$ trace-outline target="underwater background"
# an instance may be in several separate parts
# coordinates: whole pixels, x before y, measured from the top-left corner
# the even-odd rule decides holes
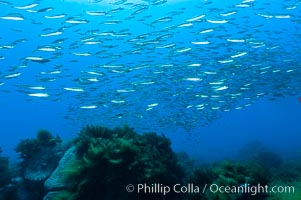
[[[185,172],[215,163],[215,176],[230,164],[234,170],[238,161],[253,161],[273,174],[281,174],[286,169],[293,179],[283,180],[280,175],[266,182],[289,182],[301,186],[300,181],[301,133],[300,121],[301,105],[301,11],[301,0],[234,0],[230,1],[212,0],[121,0],[117,1],[101,0],[36,0],[12,1],[0,0],[0,146],[2,150],[0,164],[8,158],[12,172],[2,188],[18,176],[28,182],[27,171],[43,153],[55,151],[52,147],[75,138],[75,142],[59,149],[62,155],[76,145],[78,159],[88,156],[90,163],[95,162],[89,153],[99,145],[103,145],[99,138],[114,142],[113,149],[123,145],[125,153],[118,156],[127,157],[144,145],[155,145],[157,150],[161,152],[160,141],[171,149],[163,148],[162,153],[180,161],[162,164],[170,167],[178,163],[185,169],[181,175],[178,168],[172,168],[171,172],[191,181],[198,181],[190,177],[198,177]],[[79,192],[73,184],[67,195],[72,199],[93,199],[93,197],[84,197],[88,192]],[[158,196],[111,196],[109,191],[107,196],[98,199],[156,199]],[[104,155],[115,157],[107,162],[112,165],[118,165],[116,175],[125,165],[113,152]],[[207,196],[190,197],[196,199],[249,199],[241,196]],[[140,179],[160,183],[159,171],[157,176],[148,175]],[[175,154],[185,155],[194,164],[183,167],[183,157]],[[125,140],[133,142],[138,147],[129,150]],[[39,189],[39,200],[51,189]],[[181,180],[166,177],[167,185]],[[170,199],[190,199],[185,196],[170,196]],[[61,157],[54,157],[53,166],[57,166]],[[280,170],[270,169],[275,160]],[[74,183],[82,178],[71,173]],[[155,151],[149,150],[153,155],[147,158],[156,160]],[[142,135],[154,131],[158,136],[149,135]],[[133,157],[144,156],[143,150]],[[271,163],[260,163],[273,157]],[[262,151],[271,153],[262,158]],[[234,163],[223,165],[226,159]],[[30,193],[22,199],[32,199]],[[17,188],[21,188],[20,183],[13,182]],[[271,197],[261,196],[256,199],[267,199]],[[94,150],[98,156],[103,152]],[[209,183],[216,179],[205,179]],[[30,192],[36,187],[35,181]],[[239,181],[231,184],[244,184]],[[63,196],[56,199],[68,199]]]

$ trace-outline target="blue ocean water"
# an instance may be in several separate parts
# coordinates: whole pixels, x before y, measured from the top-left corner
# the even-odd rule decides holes
[[[282,155],[288,157],[300,155],[301,141],[300,115],[301,107],[301,80],[300,55],[301,1],[289,0],[258,1],[254,0],[237,1],[180,1],[175,0],[159,1],[127,1],[42,0],[38,1],[0,1],[0,107],[1,111],[0,142],[6,156],[16,157],[13,150],[17,143],[21,139],[35,136],[37,130],[44,128],[64,138],[74,137],[85,124],[96,124],[112,127],[127,124],[139,133],[152,131],[165,134],[172,142],[173,148],[177,151],[186,151],[195,158],[201,160],[214,160],[224,158],[232,158],[239,149],[250,141],[259,140]]]

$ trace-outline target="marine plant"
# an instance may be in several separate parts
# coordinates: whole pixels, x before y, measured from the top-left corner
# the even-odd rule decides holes
[[[284,164],[275,171],[273,177],[274,181],[278,181],[280,180],[283,182],[299,182],[297,181],[301,180],[301,159],[299,158],[300,159],[291,160],[284,162]]]
[[[187,181],[188,182],[195,184],[202,188],[207,184],[208,184],[212,183],[215,177],[215,174],[213,173],[212,166],[206,165],[203,164],[203,165],[197,167],[193,170],[191,172],[188,176]],[[207,200],[206,198],[206,194],[202,193],[192,193],[187,195],[185,200]]]
[[[16,152],[20,154],[18,155],[25,161],[29,159],[40,147],[37,139],[22,139],[17,145],[15,149]]]
[[[58,142],[60,142],[60,138],[58,137],[53,137],[51,133],[49,131],[42,129],[38,131],[37,134],[36,138],[24,139],[19,142],[16,147],[15,150],[23,160],[25,162],[29,160],[34,154],[42,148],[45,147],[53,146]]]
[[[177,158],[170,146],[170,142],[165,136],[152,133],[138,134],[132,129],[127,126],[111,129],[99,126],[87,126],[81,130],[79,135],[75,142],[77,149],[77,159],[73,165],[65,169],[66,179],[70,182],[68,192],[73,195],[67,200],[79,200],[92,199],[102,200],[121,199],[125,200],[130,199],[150,199],[154,200],[163,198],[161,194],[144,194],[135,192],[131,193],[126,192],[125,188],[127,184],[131,184],[136,185],[140,183],[147,183],[150,185],[154,183],[159,183],[167,185],[171,185],[176,183],[180,183],[183,176],[183,170],[179,167]],[[65,197],[59,198],[56,199],[66,199]],[[175,199],[171,194],[170,198]]]
[[[268,184],[270,181],[270,174],[265,168],[260,165],[256,163],[249,163],[245,164],[229,162],[224,162],[218,167],[213,170],[216,178],[213,182],[218,185],[231,186],[236,186],[234,187],[240,186],[245,187],[252,186],[256,186],[259,184],[263,186]],[[256,200],[265,199],[266,197],[265,193],[256,194],[240,192],[234,193],[223,193],[217,192],[219,193],[209,193],[210,199],[227,199],[231,200],[242,199]]]
[[[58,141],[59,138],[57,136],[56,138],[53,136],[52,135],[49,131],[44,129],[40,129],[37,133],[37,134],[36,138],[40,145],[44,145],[48,146],[55,145]]]
[[[273,178],[273,182],[270,184],[276,186],[280,186],[280,192],[275,193],[271,193],[270,198],[267,199],[270,200],[297,200],[301,199],[301,159],[299,158],[295,158],[297,159],[286,161],[282,167],[278,169]]]
[[[262,185],[267,185],[270,181],[270,175],[268,171],[263,167],[255,163],[241,163],[229,161],[224,161],[221,163],[201,166],[195,170],[191,178],[191,182],[202,187],[206,185],[210,188],[210,185],[236,187],[240,187],[241,191],[244,187],[256,185],[259,183]],[[239,191],[229,193],[217,191],[218,192],[213,192],[209,190],[206,190],[205,193],[194,194],[190,194],[187,196],[187,200],[237,200],[241,199],[256,200],[265,199],[267,195],[263,194],[252,195],[251,193],[246,193]]]
[[[64,190],[60,191],[55,192],[51,198],[51,200],[70,200],[75,199],[74,193],[73,195],[70,191]]]
[[[0,188],[4,186],[10,182],[11,177],[9,167],[9,163],[8,158],[1,155],[2,154],[2,150],[0,147]]]
[[[273,185],[281,187],[281,191],[283,192],[271,193],[271,194],[269,198],[266,199],[269,200],[300,200],[301,198],[301,181],[297,181],[299,182],[289,182],[291,183],[285,182],[276,182],[272,183]]]

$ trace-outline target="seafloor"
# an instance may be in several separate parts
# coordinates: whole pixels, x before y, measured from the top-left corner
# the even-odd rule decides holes
[[[152,133],[139,134],[127,126],[111,129],[99,126],[87,126],[81,130],[76,138],[63,141],[59,136],[55,137],[47,130],[38,131],[36,138],[32,138],[21,140],[14,150],[19,154],[20,161],[14,164],[9,165],[8,158],[0,155],[0,200],[113,200],[192,200],[301,200],[301,164],[300,159],[292,160],[286,160],[275,153],[257,141],[250,142],[238,152],[235,160],[223,160],[210,163],[204,163],[197,160],[193,160],[184,152],[176,152],[172,150],[170,140],[163,135]]]

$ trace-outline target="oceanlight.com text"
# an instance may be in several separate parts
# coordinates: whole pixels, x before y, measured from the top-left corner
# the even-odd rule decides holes
[[[143,183],[145,184],[136,184],[138,185],[129,184],[125,187],[127,192],[135,192],[139,194],[161,194],[166,195],[170,193],[177,193],[186,194],[184,193],[192,194],[204,193],[208,192],[213,193],[241,194],[249,194],[254,196],[258,194],[267,193],[289,193],[294,194],[295,190],[294,186],[288,186],[290,185],[282,186],[272,186],[257,184],[258,185],[243,184],[239,186],[230,186],[214,184],[206,184],[202,186],[197,185],[190,183],[185,185],[177,184],[170,186],[158,183],[153,184],[149,184]]]
[[[209,191],[213,193],[231,193],[236,194],[234,193],[247,194],[256,195],[262,193],[294,193],[294,186],[271,186],[258,184],[256,185],[245,184],[238,186],[226,186],[215,184],[211,184],[209,187]]]

